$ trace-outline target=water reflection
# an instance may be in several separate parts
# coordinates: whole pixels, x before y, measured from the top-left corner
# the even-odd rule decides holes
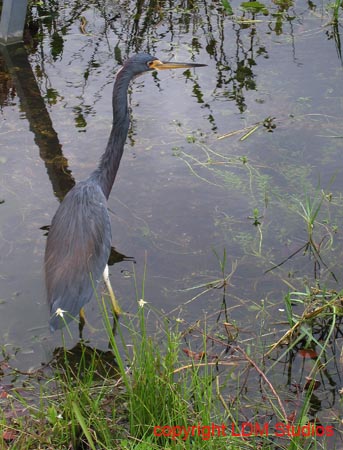
[[[269,58],[268,44],[262,39],[257,25],[263,17],[269,31],[277,36],[289,35],[292,41],[293,57],[296,62],[296,43],[294,37],[295,29],[299,20],[299,14],[292,1],[278,2],[270,8],[259,3],[249,6],[248,1],[244,3],[241,16],[229,18],[221,2],[209,2],[205,0],[198,2],[177,2],[172,5],[166,1],[159,2],[143,0],[134,2],[113,5],[106,2],[92,5],[81,1],[64,8],[48,1],[41,2],[30,9],[28,27],[32,34],[30,38],[32,53],[42,49],[43,40],[48,36],[51,55],[54,60],[60,59],[64,52],[64,37],[69,33],[77,33],[84,38],[76,55],[77,59],[93,48],[83,72],[85,84],[90,76],[98,72],[102,58],[101,52],[108,45],[108,53],[119,66],[133,53],[144,51],[153,54],[160,52],[156,43],[163,41],[167,43],[166,53],[176,55],[180,50],[180,35],[193,34],[187,50],[193,60],[205,52],[216,64],[216,87],[212,94],[219,99],[233,101],[241,113],[247,109],[246,97],[249,92],[257,89],[255,69],[260,58]],[[87,116],[93,113],[92,106],[80,102],[75,108],[75,125],[80,128],[85,128],[87,124]],[[340,60],[341,54],[340,36],[337,22],[333,21],[331,30],[326,31],[328,38],[334,40]],[[235,52],[227,42],[228,33],[234,40]],[[44,60],[41,60],[37,69],[40,73],[44,73]],[[194,85],[194,93],[199,98],[200,86]],[[215,122],[212,112],[207,119],[211,122]],[[316,7],[312,2],[307,6],[315,11]],[[44,59],[44,52],[40,51],[40,56]],[[97,14],[97,20],[91,19]],[[214,123],[213,132],[217,128]],[[210,108],[206,102],[205,107]]]
[[[59,200],[63,199],[65,195],[75,183],[74,179],[68,167],[68,160],[63,156],[62,148],[41,94],[31,67],[25,47],[20,44],[6,46],[0,46],[0,53],[5,63],[4,72],[12,80],[3,85],[2,102],[7,98],[12,97],[16,94],[19,99],[21,107],[28,121],[36,143],[39,149],[39,153],[41,158],[44,162],[54,193]],[[4,106],[3,102],[0,106]]]
[[[286,291],[314,284],[336,284],[329,273],[333,271],[340,283],[342,271],[342,176],[331,182],[332,174],[342,172],[341,119],[341,59],[340,22],[331,21],[330,10],[315,2],[271,2],[264,5],[268,11],[236,7],[234,17],[227,17],[220,1],[176,2],[128,1],[91,3],[79,1],[61,5],[47,1],[31,6],[26,37],[28,57],[41,94],[52,116],[65,152],[67,143],[75,176],[88,174],[98,159],[109,113],[99,100],[109,95],[115,71],[128,56],[139,50],[146,50],[166,58],[200,60],[210,64],[208,72],[200,74],[186,73],[182,81],[193,97],[193,104],[188,104],[183,91],[167,93],[168,80],[156,77],[135,83],[131,102],[136,120],[132,124],[123,167],[110,206],[117,214],[115,243],[123,252],[136,257],[138,272],[148,251],[148,275],[146,291],[154,305],[167,311],[184,302],[189,302],[181,313],[197,320],[202,312],[215,311],[215,319],[221,305],[230,307],[224,321],[236,330],[249,329],[253,348],[265,330],[265,341],[277,340],[284,325],[289,328],[286,313],[278,310]],[[14,228],[17,217],[4,225],[7,264],[3,264],[6,307],[14,309],[19,282],[12,273],[28,273],[20,261],[36,255],[36,266],[23,282],[35,285],[24,300],[43,298],[37,291],[44,241],[32,232],[26,239],[19,239],[31,225],[37,229],[51,218],[55,206],[37,182],[36,193],[28,200],[29,206],[41,202],[46,216],[28,216],[26,209],[19,205],[26,227]],[[73,182],[50,118],[40,118],[34,109],[31,127],[58,197],[62,198]],[[324,416],[337,398],[340,377],[338,359],[341,335],[337,330],[328,355],[322,355],[322,380],[311,400],[311,414]],[[304,356],[305,336],[275,368],[277,381],[282,388],[286,385],[292,399],[299,395],[316,360]],[[306,243],[307,236],[302,207],[317,198],[323,199],[314,227],[315,243],[325,263],[318,271],[313,256],[300,250],[292,259],[287,259]],[[207,288],[213,279],[218,279],[218,262],[213,256],[213,248],[220,253],[227,248],[227,263],[238,262],[225,292]],[[15,103],[17,87],[10,75],[3,74],[2,110]],[[116,279],[130,310],[135,312],[134,293],[118,275]],[[327,338],[328,323],[316,323],[313,333],[320,344]],[[171,106],[156,119],[155,105],[159,104],[162,94]],[[251,129],[257,123],[262,125],[241,142],[234,131]],[[22,318],[13,325],[25,346],[30,341],[21,337]],[[265,271],[283,261],[284,265],[264,275]],[[15,260],[12,248],[25,250]],[[218,141],[215,134],[231,136]],[[44,140],[51,140],[52,154]],[[72,136],[72,129],[83,132]]]

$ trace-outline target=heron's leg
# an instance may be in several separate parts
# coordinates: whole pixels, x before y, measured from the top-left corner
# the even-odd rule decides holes
[[[110,282],[108,265],[106,263],[106,266],[103,275],[104,280],[111,299],[112,306],[113,312],[117,318],[121,313],[121,309],[117,301]]]
[[[87,321],[85,313],[84,308],[81,308],[79,314],[79,319],[80,317],[79,324],[79,336],[80,340],[83,340],[83,330],[85,325],[87,325],[87,327],[90,331],[91,333],[95,333],[97,329],[90,325],[91,324]]]
[[[79,337],[81,341],[83,339],[82,336],[83,329],[86,322],[85,314],[84,309],[85,308],[81,308],[80,311],[79,315],[80,319],[79,324]]]

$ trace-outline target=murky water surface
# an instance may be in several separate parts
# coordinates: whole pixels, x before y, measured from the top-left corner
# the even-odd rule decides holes
[[[225,295],[231,319],[254,339],[257,319],[262,330],[274,333],[279,323],[286,321],[283,299],[287,292],[315,285],[317,279],[320,285],[339,290],[343,282],[342,231],[343,218],[342,99],[342,63],[338,30],[330,22],[332,14],[328,3],[278,2],[268,4],[268,14],[249,12],[233,4],[237,17],[226,16],[220,2],[199,1],[188,9],[182,2],[159,3],[159,7],[138,7],[135,2],[105,2],[95,4],[89,2],[43,3],[30,9],[30,29],[26,31],[26,49],[3,50],[1,62],[0,237],[0,342],[11,352],[18,348],[18,366],[27,369],[49,359],[55,346],[60,345],[60,334],[50,335],[42,269],[46,236],[41,227],[49,225],[59,201],[76,180],[84,179],[92,171],[105,147],[111,124],[111,93],[116,71],[128,56],[138,51],[147,51],[164,60],[204,62],[208,67],[189,71],[146,74],[135,80],[129,94],[132,113],[132,124],[118,175],[109,200],[113,233],[113,245],[120,254],[134,258],[135,264],[125,259],[110,267],[111,279],[124,310],[131,314],[138,311],[133,271],[140,289],[146,263],[145,298],[153,307],[190,322],[203,318],[206,312],[213,323],[221,307],[223,289],[209,289],[207,284],[222,279],[221,262],[226,251],[225,275],[231,274]],[[304,218],[307,199],[315,204],[322,199],[314,230],[314,240],[322,258],[317,264],[308,252],[298,251],[308,240],[307,222]],[[86,309],[88,319],[99,331],[85,335],[94,345],[106,347],[98,303],[93,300]],[[339,374],[332,375],[338,388]],[[266,271],[283,262],[280,267]]]

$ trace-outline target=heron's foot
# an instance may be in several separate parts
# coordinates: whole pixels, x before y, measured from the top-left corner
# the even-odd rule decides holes
[[[85,313],[83,308],[81,308],[79,315],[80,316],[79,325],[79,336],[80,340],[83,340],[83,335],[82,337],[84,326],[86,325],[87,327],[93,335],[97,330],[94,327],[90,325],[86,318]]]
[[[81,341],[83,339],[82,335],[84,326],[86,322],[84,310],[82,307],[79,314],[79,337]]]
[[[113,312],[113,318],[112,333],[114,337],[116,334],[117,328],[119,321],[119,315],[118,315]]]

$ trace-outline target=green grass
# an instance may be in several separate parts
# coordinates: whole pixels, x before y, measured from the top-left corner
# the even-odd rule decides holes
[[[333,16],[332,19],[334,20],[332,21],[337,23],[339,19],[340,12],[342,8],[343,2],[342,4],[342,0],[336,0],[332,3],[331,7],[332,7]]]
[[[271,346],[262,345],[263,335],[253,344],[247,343],[237,334],[236,342],[228,343],[223,327],[212,328],[205,317],[191,326],[174,319],[164,319],[141,299],[136,317],[122,318],[117,337],[113,337],[111,319],[103,302],[103,317],[111,349],[105,352],[92,349],[84,344],[77,344],[77,358],[73,359],[74,350],[61,349],[55,355],[54,364],[47,370],[25,378],[25,389],[34,394],[33,400],[20,388],[9,389],[6,405],[0,414],[0,449],[7,449],[178,449],[285,449],[328,448],[325,438],[290,436],[277,440],[273,434],[276,423],[305,426],[313,419],[312,404],[318,388],[317,380],[327,376],[325,366],[329,358],[334,358],[333,344],[342,314],[342,299],[339,293],[317,289],[289,293],[285,300],[289,327],[284,335]],[[297,348],[312,355],[306,385],[300,397],[296,395],[291,400],[289,392],[279,393],[277,378],[278,370]],[[244,422],[258,424],[262,430],[255,430],[258,436],[240,437],[231,434],[241,432]],[[150,335],[151,321],[159,324],[157,332]],[[129,341],[123,337],[122,326],[129,330]],[[225,252],[220,265],[225,279]],[[262,433],[267,423],[270,431],[268,435]],[[318,341],[318,329],[324,331]]]
[[[238,266],[233,262],[230,274],[227,265],[227,251],[214,252],[218,262],[219,276],[208,282],[187,287],[186,292],[198,292],[192,300],[211,292],[222,298],[221,313],[215,317],[198,315],[191,324],[179,315],[165,317],[145,300],[145,271],[141,287],[134,276],[138,314],[121,317],[116,333],[104,299],[98,301],[109,346],[107,351],[92,348],[81,342],[68,351],[64,346],[54,352],[54,358],[48,366],[30,375],[20,373],[11,367],[11,357],[3,348],[3,359],[0,364],[0,449],[9,449],[168,449],[172,450],[215,449],[330,449],[334,448],[326,437],[287,435],[275,436],[275,425],[304,427],[321,422],[339,428],[341,401],[335,400],[335,408],[321,410],[315,404],[333,390],[338,395],[331,369],[340,365],[335,341],[341,337],[340,329],[343,313],[342,292],[325,289],[319,285],[291,291],[284,297],[285,322],[275,322],[275,305],[268,301],[249,300],[250,311],[255,313],[254,329],[246,334],[246,319],[232,321],[227,303],[231,294],[230,282]],[[320,254],[325,248],[322,235],[327,236],[325,245],[331,248],[333,244],[332,232],[327,223],[332,220],[323,207],[331,205],[331,198],[318,188],[311,194],[296,202],[294,214],[300,216],[304,225],[306,244],[300,248],[313,251],[316,263],[326,266]],[[256,207],[249,219],[257,229],[263,219]],[[293,374],[293,360],[303,358],[301,374]],[[244,430],[244,422],[253,428],[251,436],[235,436]],[[243,303],[239,305],[243,315],[247,312]],[[63,332],[70,337],[71,331],[66,327]],[[265,425],[269,427],[269,433],[263,433]],[[291,374],[286,382],[286,372]]]

